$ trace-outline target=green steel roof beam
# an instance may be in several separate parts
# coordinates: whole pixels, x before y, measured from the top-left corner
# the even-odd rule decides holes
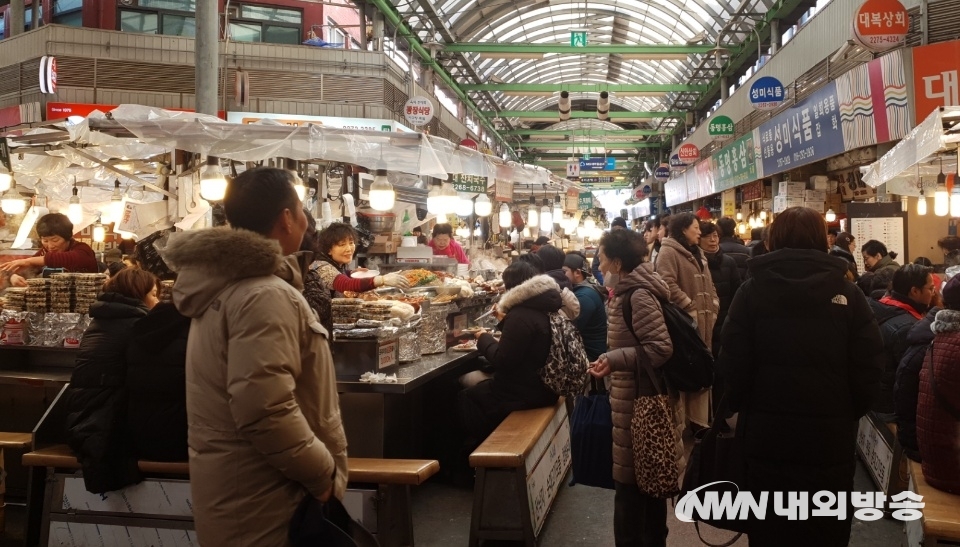
[[[609,114],[609,120],[613,121],[646,120],[660,118],[685,118],[687,112],[679,111],[645,111],[637,112],[611,111]],[[483,111],[482,115],[489,117],[526,118],[548,118],[556,115],[559,123],[558,111],[520,111]],[[571,119],[596,119],[597,115],[595,111],[583,111],[573,110],[570,115]]]
[[[562,149],[595,148],[618,149],[651,148],[658,148],[663,145],[658,142],[646,142],[642,141],[628,142],[579,141],[526,141],[515,146],[516,148],[533,149]]]
[[[638,137],[655,136],[662,133],[658,130],[649,130],[643,129],[625,130],[581,129],[553,130],[518,129],[518,130],[503,131],[503,135],[531,136],[586,136],[595,137],[610,136],[618,139],[622,137]]]
[[[486,91],[551,93],[563,91],[574,92],[594,92],[598,93],[604,91],[615,93],[659,93],[682,92],[702,92],[707,90],[709,86],[703,85],[675,84],[569,84],[565,83],[547,84],[502,83],[504,84],[465,84],[460,87],[465,91]]]
[[[430,67],[443,82],[452,89],[459,99],[472,111],[478,116],[478,120],[504,147],[515,158],[512,146],[505,141],[479,109],[457,83],[444,67],[431,58],[430,53],[422,45],[417,35],[411,30],[406,22],[398,13],[395,7],[386,0],[371,0],[372,4],[383,14],[386,20],[398,30],[400,35],[408,41],[412,50],[417,52],[425,66]]]
[[[475,42],[445,44],[444,50],[450,52],[467,52],[503,54],[530,53],[543,53],[586,55],[614,54],[631,55],[659,55],[670,56],[680,54],[704,54],[709,52],[713,49],[713,45],[682,45],[678,44],[658,45],[602,44],[590,44],[580,47],[557,43],[551,44],[537,43],[533,44],[521,43]]]

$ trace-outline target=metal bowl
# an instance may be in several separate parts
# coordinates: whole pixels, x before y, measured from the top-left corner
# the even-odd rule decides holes
[[[427,298],[432,298],[438,296],[437,287],[421,287],[417,288],[406,289],[404,292],[408,295],[411,296],[417,296]]]
[[[364,212],[358,212],[358,215],[362,215],[369,221],[370,231],[376,233],[384,233],[393,232],[395,229],[397,219],[395,213],[383,213],[362,211]]]

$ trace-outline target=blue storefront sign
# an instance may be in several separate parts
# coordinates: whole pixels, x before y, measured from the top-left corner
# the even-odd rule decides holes
[[[775,174],[841,154],[845,151],[836,85],[836,82],[830,82],[800,103],[760,126],[759,130],[760,136],[763,176],[769,176]]]
[[[770,110],[775,109],[781,106],[786,97],[786,92],[781,82],[776,78],[769,76],[758,78],[751,86],[750,91],[750,99],[754,108],[761,110]]]
[[[680,159],[678,154],[674,154],[670,157],[669,162],[671,169],[681,169],[687,166],[687,165],[684,161]]]
[[[612,157],[595,157],[597,158],[584,159],[580,159],[580,167],[581,171],[611,171],[616,170],[616,159]]]
[[[665,164],[660,164],[654,172],[654,178],[662,182],[668,180],[670,176],[670,170],[669,166]]]

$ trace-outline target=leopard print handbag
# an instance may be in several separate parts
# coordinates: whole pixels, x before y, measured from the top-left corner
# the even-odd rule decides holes
[[[682,442],[677,438],[678,430],[675,426],[674,406],[668,394],[659,392],[659,383],[650,367],[643,367],[648,372],[658,393],[654,396],[637,396],[634,401],[631,429],[633,457],[636,482],[640,491],[654,498],[663,499],[674,497],[680,492],[679,484],[682,453]]]

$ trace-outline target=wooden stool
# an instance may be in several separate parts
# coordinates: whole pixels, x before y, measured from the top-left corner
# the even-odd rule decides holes
[[[5,527],[5,468],[4,449],[8,448],[22,450],[29,449],[32,443],[32,433],[0,432],[0,533],[4,533]]]

